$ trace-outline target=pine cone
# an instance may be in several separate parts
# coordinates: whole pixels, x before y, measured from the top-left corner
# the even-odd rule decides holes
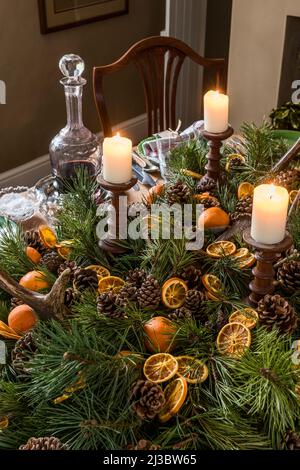
[[[296,329],[297,325],[297,316],[295,311],[291,305],[284,298],[277,294],[273,295],[267,294],[264,298],[259,301],[257,309],[259,316],[260,323],[268,329],[271,330],[275,325],[278,329],[281,334],[290,334]]]
[[[189,309],[185,307],[183,307],[176,309],[168,314],[168,318],[172,320],[175,320],[188,319],[192,318],[192,313]]]
[[[116,304],[120,306],[126,306],[128,302],[137,300],[138,292],[138,290],[136,286],[130,283],[126,283],[125,285],[120,291],[117,296],[116,300]]]
[[[29,231],[24,232],[24,238],[26,245],[36,249],[41,255],[45,254],[48,250],[48,249],[43,243],[37,230],[33,230]]]
[[[12,297],[11,300],[11,308],[14,309],[16,307],[24,304],[24,302],[16,297]]]
[[[165,404],[165,398],[163,390],[161,386],[153,383],[147,380],[140,379],[135,382],[132,387],[131,395],[132,407],[139,417],[143,419],[153,419],[159,412]]]
[[[117,297],[117,295],[111,291],[100,294],[97,298],[97,310],[99,314],[100,315],[104,315],[111,318],[120,318],[124,317],[124,314],[121,309],[118,309],[118,307],[116,303]]]
[[[187,292],[185,300],[184,307],[188,309],[195,317],[199,316],[202,304],[205,299],[205,295],[203,292],[193,289],[192,289]]]
[[[60,276],[66,269],[70,269],[71,273],[71,275],[70,280],[73,281],[74,279],[74,274],[78,267],[75,261],[65,261],[61,263],[57,271],[57,275]]]
[[[127,274],[126,281],[131,284],[138,288],[140,288],[144,281],[146,280],[147,274],[144,270],[139,268],[134,268],[136,269],[130,270]]]
[[[285,435],[285,444],[287,449],[290,450],[300,450],[300,435],[297,433],[293,431],[288,431]]]
[[[46,267],[48,271],[49,271],[54,274],[57,274],[57,272],[63,261],[61,257],[58,253],[54,251],[51,251],[44,254],[41,259],[41,263],[40,264]]]
[[[157,308],[160,302],[161,298],[161,289],[158,281],[152,276],[148,275],[138,292],[138,304],[143,308]]]
[[[293,293],[296,291],[300,291],[300,260],[291,260],[283,263],[279,268],[277,274],[277,278],[279,282],[282,287],[286,292]]]
[[[203,195],[201,198],[198,202],[203,205],[205,209],[207,209],[213,207],[220,207],[220,203],[218,199],[208,193],[203,193]]]
[[[278,173],[273,180],[273,183],[276,185],[282,186],[289,190],[293,189],[300,181],[300,169],[296,168],[292,168],[294,169],[283,170]]]
[[[219,311],[217,314],[217,316],[215,324],[217,331],[220,331],[222,328],[227,322],[228,321],[227,318],[226,314],[222,311]]]
[[[170,186],[168,189],[166,194],[168,203],[170,205],[177,203],[183,204],[188,202],[191,194],[190,190],[186,184],[185,184],[180,180],[178,180],[175,184]]]
[[[127,449],[130,450],[142,450],[153,451],[161,449],[161,447],[160,446],[155,444],[148,440],[142,439],[138,441],[137,444],[131,444],[127,446]]]
[[[75,291],[72,287],[66,289],[65,294],[64,302],[67,307],[70,308],[71,308],[74,303],[79,300],[80,296],[80,293]]]
[[[230,159],[230,154],[228,157],[228,161],[226,165],[226,169],[229,173],[233,173],[237,171],[241,170],[241,168],[244,164],[244,160],[245,161],[243,156],[238,154],[234,154]]]
[[[37,349],[32,336],[32,332],[28,332],[16,342],[14,348],[11,353],[12,367],[20,374],[28,374],[30,371],[30,369],[26,367],[26,363],[28,362],[30,357],[30,353],[34,353]]]
[[[180,276],[187,284],[190,289],[197,288],[201,287],[201,280],[202,274],[200,269],[195,267],[194,265],[189,266],[183,270]]]
[[[201,179],[197,186],[197,191],[201,193],[206,192],[210,192],[208,193],[213,194],[216,192],[217,184],[215,180],[208,178],[205,177]]]
[[[241,217],[248,216],[246,217],[250,217],[252,216],[253,196],[249,195],[239,200],[236,205],[235,211],[231,216],[231,220],[236,221],[234,220],[238,220]]]
[[[25,445],[21,445],[18,450],[28,450],[33,451],[35,450],[40,451],[65,450],[65,448],[59,439],[54,437],[47,437],[39,438],[31,437],[27,442]]]
[[[79,268],[74,272],[74,285],[78,291],[83,291],[86,289],[92,289],[96,290],[98,286],[98,278],[97,273],[93,270],[91,269]]]

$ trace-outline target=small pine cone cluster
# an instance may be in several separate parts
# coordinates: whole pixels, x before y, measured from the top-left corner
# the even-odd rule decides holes
[[[120,291],[117,296],[116,300],[116,304],[120,306],[120,307],[124,307],[131,301],[136,301],[137,299],[138,294],[138,290],[136,286],[130,283],[126,283],[122,289]]]
[[[289,190],[293,189],[300,181],[300,169],[298,168],[291,168],[293,169],[283,170],[278,173],[273,180],[273,183],[277,185],[282,186]]]
[[[91,289],[96,290],[98,286],[98,278],[97,273],[93,270],[91,269],[79,268],[74,272],[74,285],[77,290],[81,292],[85,290],[86,289]]]
[[[293,431],[288,431],[285,435],[285,440],[284,438],[285,444],[285,448],[286,446],[287,450],[300,450],[300,435],[297,433]]]
[[[190,190],[186,184],[185,184],[180,180],[177,181],[177,182],[169,187],[166,193],[167,200],[169,205],[175,204],[176,203],[183,204],[188,202],[190,198],[191,194]]]
[[[104,315],[111,318],[121,318],[125,315],[124,314],[120,308],[118,308],[118,306],[116,302],[117,300],[117,295],[111,291],[98,295],[97,300],[97,311],[100,315]]]
[[[66,269],[70,269],[71,273],[71,277],[70,280],[73,281],[74,279],[74,275],[78,268],[78,267],[75,261],[65,261],[61,263],[57,271],[58,276],[60,276]]]
[[[23,336],[16,342],[11,354],[12,365],[16,372],[20,374],[28,374],[31,370],[26,366],[29,359],[30,354],[35,352],[37,349],[30,331]]]
[[[19,450],[41,451],[63,450],[65,450],[65,448],[59,439],[54,437],[40,437],[42,438],[31,437],[27,442],[25,445],[20,445]]]
[[[228,161],[227,166],[226,164],[226,169],[229,173],[233,173],[236,171],[240,170],[244,163],[244,157],[238,154],[234,154],[236,155],[232,155],[232,156]]]
[[[127,450],[134,450],[153,451],[160,450],[161,447],[160,446],[155,444],[150,441],[145,439],[141,439],[135,444],[131,444],[127,446]]]
[[[159,283],[152,275],[148,275],[138,291],[137,299],[138,303],[141,308],[157,308],[160,302],[161,298],[161,288]]]
[[[140,379],[135,382],[132,387],[131,394],[130,398],[132,403],[132,408],[137,414],[140,418],[145,419],[153,419],[160,411],[163,407],[165,403],[165,398],[164,393],[162,388],[159,384],[155,384],[150,381]]]
[[[48,252],[47,252],[42,256],[40,264],[46,267],[48,271],[54,274],[57,274],[58,270],[62,264],[63,260],[59,254],[55,251],[50,251]]]
[[[212,196],[208,193],[203,193],[203,195],[199,201],[204,207],[204,209],[208,209],[214,207],[220,207],[220,203],[218,199],[216,197]]]
[[[131,284],[135,286],[135,287],[139,289],[142,285],[145,280],[146,280],[147,274],[144,269],[136,268],[131,270],[127,273],[126,282]]]
[[[177,320],[188,319],[192,318],[192,313],[188,308],[184,307],[182,307],[175,309],[175,310],[168,314],[168,318],[175,321]]]
[[[237,220],[242,217],[251,217],[252,213],[253,199],[253,195],[249,195],[242,198],[237,202],[236,206],[235,211],[231,216],[231,220],[233,221]]]
[[[274,326],[278,329],[281,334],[292,334],[297,326],[297,316],[295,311],[286,299],[277,294],[273,295],[267,294],[264,298],[259,301],[257,309],[259,316],[260,323],[268,329],[271,330]]]
[[[217,184],[215,180],[208,178],[205,177],[201,179],[197,186],[197,190],[199,193],[203,193],[208,192],[211,194],[213,194],[216,192]]]
[[[36,249],[41,255],[45,254],[48,250],[43,243],[37,230],[29,230],[31,231],[26,231],[24,234],[24,240],[27,246],[29,246]]]
[[[180,277],[181,279],[185,281],[190,289],[199,288],[201,285],[201,278],[202,274],[200,269],[195,267],[194,265],[190,265],[181,272]]]
[[[277,279],[279,283],[285,291],[289,293],[293,293],[300,290],[300,260],[290,260],[283,263],[279,268],[277,272]]]
[[[195,317],[201,316],[200,315],[201,307],[205,299],[205,295],[202,291],[194,290],[196,289],[192,289],[187,292],[185,300],[184,307],[188,309],[193,315]]]
[[[65,293],[64,302],[66,306],[66,307],[71,308],[73,304],[79,300],[80,298],[80,294],[79,292],[74,290],[74,289],[70,287],[66,289]]]

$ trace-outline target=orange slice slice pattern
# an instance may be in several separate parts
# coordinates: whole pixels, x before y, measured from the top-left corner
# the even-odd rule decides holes
[[[217,346],[220,353],[234,358],[240,358],[251,345],[251,334],[250,330],[246,326],[241,323],[235,322],[230,322],[223,327],[220,331],[217,338]]]
[[[164,406],[160,412],[158,417],[159,417],[160,422],[165,423],[175,415],[180,409],[186,399],[187,393],[187,381],[183,377],[179,377],[171,382],[165,389],[164,391],[166,402]]]
[[[143,371],[146,379],[154,383],[161,383],[165,382],[169,380],[177,373],[178,367],[178,363],[175,357],[170,354],[166,353],[159,353],[151,356],[146,360],[144,366]]]
[[[162,291],[162,302],[167,308],[174,309],[180,308],[183,304],[185,300],[186,294],[188,290],[188,286],[182,279],[174,277],[168,280],[163,284]]]

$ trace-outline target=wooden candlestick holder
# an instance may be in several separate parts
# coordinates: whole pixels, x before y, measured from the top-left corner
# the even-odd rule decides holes
[[[205,130],[201,132],[202,136],[207,140],[210,148],[207,157],[207,163],[205,167],[206,173],[201,180],[200,184],[210,182],[215,183],[221,178],[220,165],[220,161],[222,157],[220,150],[223,141],[229,138],[233,133],[233,129],[230,125],[227,130],[221,133],[212,133]]]
[[[291,247],[292,243],[292,238],[287,231],[285,238],[280,242],[276,244],[264,244],[258,242],[252,238],[250,229],[246,229],[243,234],[243,238],[246,243],[256,249],[255,255],[257,262],[256,266],[251,270],[255,278],[250,282],[249,286],[251,293],[248,298],[247,301],[251,306],[256,307],[260,299],[261,299],[267,294],[271,294],[274,290],[275,272],[273,267],[274,263],[277,259],[279,254]]]
[[[99,241],[99,246],[104,250],[110,253],[115,254],[121,254],[127,251],[126,247],[122,246],[120,242],[120,196],[126,196],[126,192],[134,186],[137,182],[137,178],[132,177],[130,181],[126,183],[122,183],[118,184],[108,182],[100,176],[97,180],[102,188],[109,192],[110,196],[110,206],[108,210],[108,230],[107,234],[105,238]],[[127,212],[126,214],[126,220],[127,218]]]

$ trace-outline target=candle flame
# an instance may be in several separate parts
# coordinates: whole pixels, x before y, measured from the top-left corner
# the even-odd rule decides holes
[[[115,138],[119,139],[120,138],[120,134],[118,131],[115,136]]]

